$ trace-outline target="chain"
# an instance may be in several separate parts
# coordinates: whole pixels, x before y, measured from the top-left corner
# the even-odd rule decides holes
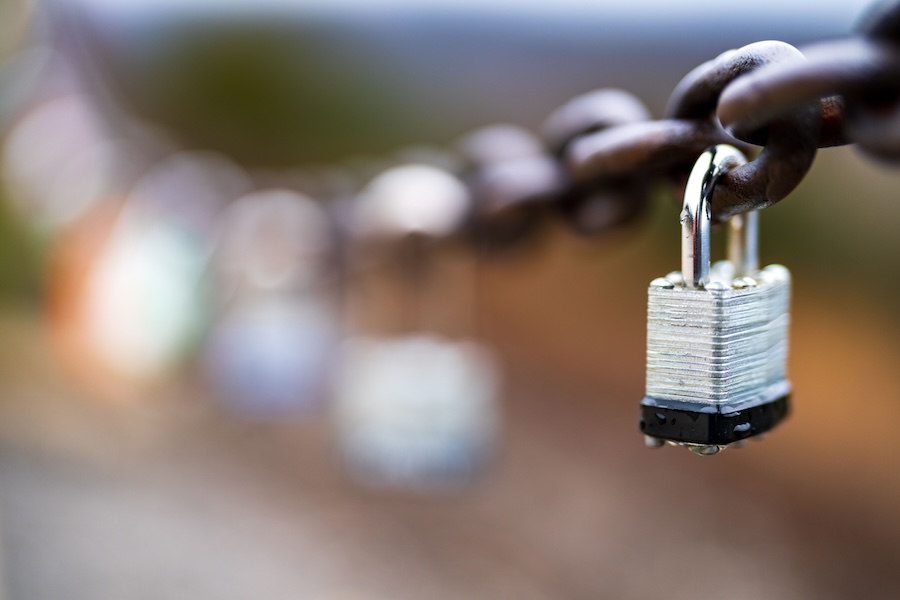
[[[865,153],[894,163],[900,160],[900,3],[893,1],[878,3],[862,22],[858,37],[825,42],[802,48],[805,60],[767,66],[738,81],[721,95],[718,112],[721,122],[739,137],[746,138],[747,132],[766,120],[779,115],[799,104],[818,100],[822,101],[823,134],[820,146],[837,145],[856,142]]]
[[[474,221],[495,240],[514,240],[533,228],[541,212],[551,208],[559,212],[577,229],[593,234],[628,222],[641,212],[659,181],[682,186],[696,157],[713,144],[729,143],[752,155],[759,146],[763,147],[750,163],[728,171],[717,183],[711,199],[712,220],[719,223],[737,214],[770,206],[789,195],[809,172],[818,148],[855,143],[867,154],[882,161],[900,163],[900,0],[877,3],[860,23],[856,36],[797,48],[783,42],[764,41],[729,51],[687,73],[670,95],[664,119],[654,120],[639,99],[622,90],[606,89],[575,97],[552,113],[544,123],[539,138],[507,125],[485,128],[463,138],[457,148],[468,164],[462,173],[472,191],[477,208]]]

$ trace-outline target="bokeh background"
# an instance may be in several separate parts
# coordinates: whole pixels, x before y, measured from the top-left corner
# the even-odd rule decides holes
[[[635,420],[643,389],[646,284],[678,266],[677,207],[661,199],[637,224],[586,239],[549,220],[528,247],[480,262],[468,284],[476,291],[478,335],[495,356],[504,381],[493,457],[474,480],[447,490],[373,489],[354,480],[342,465],[324,374],[330,370],[300,350],[336,345],[349,288],[341,236],[331,224],[363,183],[402,156],[422,156],[474,128],[503,121],[535,130],[552,110],[576,94],[611,85],[633,91],[660,117],[668,94],[685,72],[725,50],[768,38],[798,45],[850,34],[866,2],[668,3],[640,0],[619,5],[604,2],[402,1],[4,0],[0,7],[0,125],[3,135],[0,240],[0,598],[20,600],[68,598],[314,599],[547,598],[894,598],[900,594],[900,312],[899,173],[848,148],[821,150],[811,172],[792,196],[762,214],[762,259],[790,266],[794,276],[790,371],[795,390],[793,415],[763,441],[707,459],[674,448],[644,449]],[[292,384],[326,407],[293,406]],[[242,402],[265,397],[265,408]]]

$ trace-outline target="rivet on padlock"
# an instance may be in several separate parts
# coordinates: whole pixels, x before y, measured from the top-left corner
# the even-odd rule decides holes
[[[732,146],[718,145],[705,152],[694,166],[687,185],[682,213],[682,270],[652,281],[649,287],[646,395],[642,402],[640,428],[649,447],[660,447],[666,442],[685,446],[700,455],[711,455],[732,444],[739,447],[742,441],[770,430],[787,415],[791,387],[786,375],[790,288],[790,274],[781,264],[758,269],[758,212],[739,215],[729,221],[728,260],[710,265],[710,200],[717,178],[729,169],[747,162],[743,155]]]

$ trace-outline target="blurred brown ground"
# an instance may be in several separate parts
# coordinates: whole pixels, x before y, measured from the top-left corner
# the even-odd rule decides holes
[[[891,275],[896,276],[896,177],[841,151],[823,153],[799,194],[764,217],[764,257],[795,266],[791,370],[796,399],[791,419],[762,442],[712,458],[700,458],[679,449],[647,450],[636,429],[636,409],[643,390],[645,285],[650,279],[675,267],[677,234],[667,239],[675,209],[661,206],[642,226],[586,242],[554,227],[534,250],[484,265],[481,288],[484,326],[506,361],[508,378],[501,453],[478,485],[452,496],[427,496],[365,492],[342,478],[325,421],[242,426],[213,412],[190,382],[161,391],[148,402],[117,405],[102,403],[75,392],[54,366],[38,313],[8,309],[0,326],[0,516],[7,595],[11,599],[188,598],[342,599],[544,598],[894,598],[900,596],[900,446],[895,423],[900,422],[900,323]],[[841,264],[826,276],[845,242],[830,238],[833,226],[876,248],[885,261],[853,270]],[[871,202],[846,215],[833,213],[854,200],[848,193],[863,179]],[[806,224],[801,238],[785,241],[782,222]],[[866,279],[877,269],[888,270],[883,279]]]

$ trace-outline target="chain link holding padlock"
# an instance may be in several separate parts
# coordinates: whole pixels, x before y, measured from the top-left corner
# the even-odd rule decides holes
[[[536,151],[530,141],[531,165],[542,165],[529,171],[513,147],[495,155],[484,151],[490,136],[475,134],[460,149],[470,166],[463,172],[475,195],[475,221],[490,233],[492,223],[514,223],[523,232],[536,225],[535,213],[553,207],[578,230],[594,234],[630,221],[645,207],[656,182],[663,181],[682,187],[695,158],[712,145],[727,143],[747,153],[762,145],[755,159],[725,175],[711,198],[712,222],[717,223],[747,211],[763,209],[785,198],[802,181],[812,164],[817,148],[856,143],[868,154],[887,161],[900,162],[900,0],[888,0],[871,8],[853,37],[798,49],[779,41],[758,42],[725,53],[687,73],[669,98],[666,119],[652,120],[640,101],[622,90],[601,90],[576,97],[552,113],[542,128],[543,149]]]

